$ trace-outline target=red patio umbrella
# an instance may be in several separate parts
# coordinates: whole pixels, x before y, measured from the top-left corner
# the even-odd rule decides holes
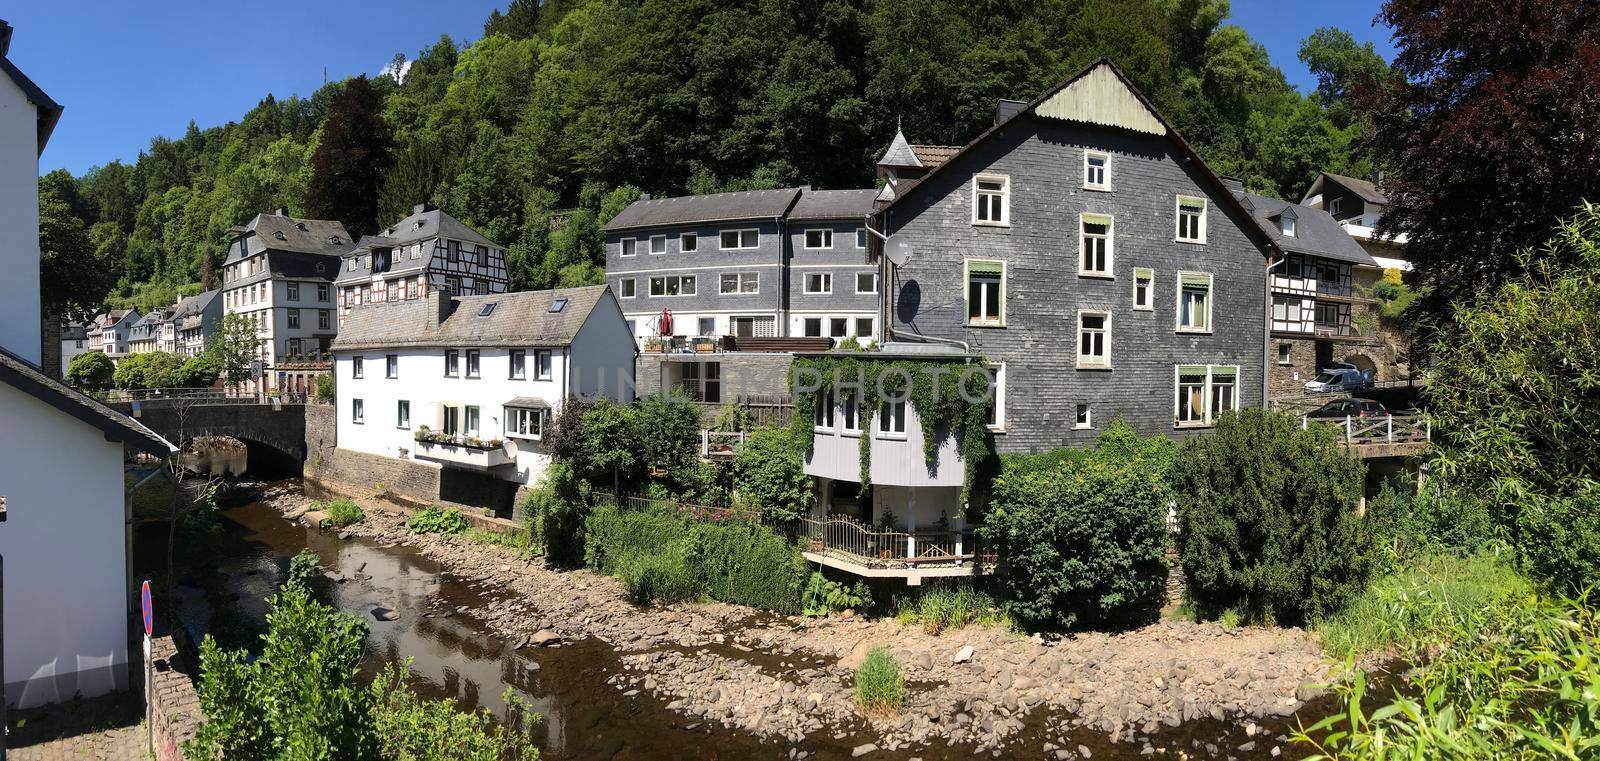
[[[673,318],[670,309],[664,309],[658,321],[658,330],[663,337],[672,335],[673,323]]]

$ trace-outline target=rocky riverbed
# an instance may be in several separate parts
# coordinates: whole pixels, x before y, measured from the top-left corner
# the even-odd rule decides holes
[[[1049,639],[978,626],[934,636],[891,620],[785,618],[718,603],[642,608],[628,602],[619,581],[585,571],[557,571],[469,537],[411,533],[391,504],[360,498],[368,518],[344,530],[377,543],[410,546],[487,593],[478,607],[434,611],[431,615],[470,615],[515,647],[556,647],[585,638],[606,642],[618,652],[624,668],[608,682],[624,695],[648,694],[662,701],[690,727],[720,725],[766,738],[795,758],[805,758],[807,739],[867,738],[854,751],[864,757],[886,751],[955,758],[980,754],[1066,759],[1108,755],[1211,758],[1271,758],[1300,755],[1285,738],[1297,712],[1320,694],[1307,685],[1326,682],[1335,668],[1308,634],[1297,629],[1228,628],[1173,620],[1116,634],[1088,633]],[[902,665],[909,687],[906,707],[893,717],[863,717],[851,699],[852,670],[873,645],[886,645]],[[285,491],[272,503],[289,517],[299,517],[307,505],[303,496]]]

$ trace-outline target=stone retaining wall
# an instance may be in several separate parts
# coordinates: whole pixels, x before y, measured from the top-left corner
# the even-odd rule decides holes
[[[198,670],[187,655],[181,652],[171,636],[160,636],[152,640],[152,677],[151,704],[152,726],[156,761],[185,761],[182,744],[193,737],[201,719],[201,710],[193,682]]]
[[[303,466],[303,476],[320,481],[331,481],[376,490],[381,483],[386,491],[408,498],[428,502],[440,501],[440,469],[435,465],[337,448],[335,406],[309,403],[305,407],[305,442],[306,459]]]

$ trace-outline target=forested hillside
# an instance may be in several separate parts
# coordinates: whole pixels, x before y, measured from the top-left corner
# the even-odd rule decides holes
[[[898,118],[912,142],[959,144],[988,125],[997,97],[1030,98],[1103,53],[1127,72],[1220,172],[1242,177],[1254,191],[1296,196],[1322,168],[1357,174],[1366,170],[1350,146],[1359,129],[1343,99],[1352,83],[1386,68],[1380,57],[1337,30],[1319,30],[1299,51],[1322,81],[1316,93],[1298,94],[1244,30],[1226,24],[1228,0],[752,0],[518,0],[486,21],[482,39],[467,43],[442,37],[428,49],[395,57],[406,73],[332,82],[307,97],[266,97],[239,121],[170,139],[157,137],[132,165],[114,161],[75,178],[58,170],[42,181],[47,306],[93,309],[103,301],[147,307],[199,288],[220,261],[224,231],[263,210],[285,205],[296,215],[339,217],[354,233],[370,232],[427,199],[510,247],[515,288],[596,282],[601,274],[600,223],[643,191],[659,195],[804,184],[825,188],[868,185],[874,159],[892,135]]]

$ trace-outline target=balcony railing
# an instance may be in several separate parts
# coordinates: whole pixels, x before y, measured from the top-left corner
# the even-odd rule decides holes
[[[897,531],[870,527],[846,516],[832,515],[825,518],[802,518],[807,551],[848,561],[871,568],[906,569],[934,566],[962,566],[981,559],[975,534],[970,528],[964,531],[940,530]]]
[[[1323,279],[1318,279],[1317,284],[1317,293],[1321,295],[1328,295],[1342,297],[1351,297],[1353,290],[1352,285],[1350,281],[1339,281]]]
[[[1324,335],[1338,337],[1346,337],[1359,335],[1359,333],[1351,322],[1327,322],[1319,321],[1315,323],[1314,330],[1317,335]]]
[[[1302,427],[1307,428],[1314,424],[1336,426],[1342,429],[1342,443],[1348,446],[1378,444],[1423,444],[1431,441],[1431,423],[1426,415],[1401,413],[1377,416],[1332,418],[1302,417]]]
[[[513,463],[515,458],[511,453],[507,452],[504,444],[498,440],[477,444],[464,441],[446,442],[418,439],[415,443],[414,457],[476,471],[486,471]]]

